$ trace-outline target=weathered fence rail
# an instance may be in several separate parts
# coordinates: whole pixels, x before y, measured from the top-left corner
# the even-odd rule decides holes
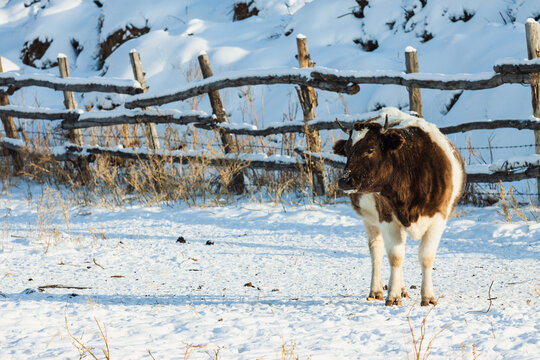
[[[9,119],[15,117],[28,119],[61,120],[59,128],[70,130],[126,124],[150,124],[148,138],[149,150],[113,149],[78,144],[67,144],[60,150],[56,149],[53,157],[60,161],[68,161],[91,155],[105,154],[124,158],[145,160],[153,156],[166,158],[182,165],[191,161],[203,161],[213,166],[229,166],[234,163],[242,162],[246,167],[270,170],[283,170],[292,171],[312,166],[313,161],[335,168],[343,168],[343,162],[333,157],[320,156],[320,148],[308,143],[306,149],[296,149],[297,157],[268,157],[263,154],[240,154],[229,135],[265,136],[292,133],[313,134],[319,131],[338,129],[337,118],[345,128],[352,128],[353,124],[377,116],[374,112],[352,116],[338,115],[315,119],[316,98],[313,88],[341,93],[354,94],[360,90],[359,84],[401,85],[409,88],[411,111],[421,116],[421,88],[447,90],[477,90],[488,89],[506,84],[531,84],[533,99],[533,117],[526,119],[509,119],[476,121],[440,128],[441,132],[448,134],[474,130],[507,128],[534,130],[537,138],[537,153],[540,153],[540,109],[540,95],[535,90],[540,81],[540,47],[540,23],[527,21],[527,43],[530,60],[510,60],[496,63],[493,68],[494,72],[450,75],[419,72],[416,50],[410,47],[406,48],[407,72],[391,71],[343,71],[319,67],[313,69],[305,38],[297,38],[301,68],[240,71],[213,76],[207,57],[199,60],[206,79],[193,82],[170,92],[147,94],[144,77],[137,52],[130,54],[135,80],[126,80],[95,78],[87,79],[66,77],[62,78],[38,75],[20,75],[12,73],[0,73],[0,86],[6,86],[0,93],[3,99],[0,114],[8,137],[16,138],[17,134],[7,130],[10,125]],[[269,85],[274,84],[290,84],[299,86],[298,93],[304,112],[304,120],[261,128],[247,125],[229,124],[219,97],[218,90],[249,85]],[[125,109],[86,112],[75,109],[76,105],[69,105],[67,110],[22,107],[10,105],[7,96],[26,86],[39,86],[66,92],[110,92],[129,95],[124,102]],[[192,124],[198,128],[219,132],[225,154],[220,157],[179,151],[168,152],[160,150],[153,124]],[[540,177],[540,154],[525,161],[506,162],[502,167],[492,163],[480,172],[475,168],[467,169],[468,182],[487,182],[512,181]],[[147,108],[189,99],[209,93],[212,97],[213,116],[202,112],[186,112]],[[2,138],[0,144],[13,154],[32,151],[19,140]],[[319,173],[323,168],[312,167]]]
[[[27,147],[23,141],[19,139],[0,138],[0,145],[7,149],[27,153],[29,157],[40,158],[52,158],[57,161],[71,161],[83,157],[89,162],[95,161],[91,155],[107,155],[120,158],[134,160],[148,160],[152,159],[160,161],[164,160],[175,163],[182,164],[188,164],[193,161],[204,162],[210,166],[219,167],[236,166],[238,165],[255,169],[262,169],[272,171],[297,171],[302,167],[307,165],[298,158],[284,155],[274,155],[268,156],[264,154],[226,154],[220,157],[207,153],[187,152],[180,150],[167,151],[159,150],[155,151],[115,148],[109,148],[98,146],[80,146],[72,144],[67,144],[60,147],[56,147],[52,154],[44,154],[40,152],[35,152]]]
[[[125,102],[126,109],[146,106],[161,105],[203,95],[209,92],[227,88],[251,85],[293,84],[311,86],[323,90],[353,94],[359,91],[359,84],[399,85],[408,87],[447,90],[482,90],[496,87],[506,84],[530,84],[530,73],[509,74],[493,73],[443,75],[445,74],[417,73],[406,73],[395,71],[344,71],[320,68],[304,68],[300,69],[276,69],[255,71],[251,74],[241,71],[234,72],[191,83],[187,86],[176,91],[159,94],[147,94],[134,96],[134,98]]]
[[[0,86],[11,86],[10,95],[15,91],[24,87],[33,86],[44,87],[60,91],[85,92],[100,92],[126,94],[132,95],[142,93],[143,89],[136,80],[96,78],[77,78],[73,77],[67,78],[57,78],[50,75],[22,75],[15,73],[0,73]]]
[[[119,110],[97,111],[85,112],[81,110],[62,110],[42,108],[21,107],[12,105],[0,106],[0,116],[9,116],[30,119],[55,120],[63,120],[60,124],[60,128],[65,129],[82,129],[92,127],[98,127],[111,126],[125,124],[158,123],[164,124],[169,123],[184,125],[195,123],[203,124],[215,122],[215,117],[202,111],[195,111],[183,112],[176,110],[160,110],[156,109],[138,110]]]
[[[209,130],[214,129],[219,129],[228,133],[238,135],[262,136],[275,135],[289,133],[299,133],[304,132],[306,128],[309,130],[328,130],[341,129],[336,120],[338,120],[345,129],[352,129],[354,123],[367,120],[378,115],[375,111],[363,114],[355,115],[343,115],[327,116],[314,120],[308,124],[298,121],[277,125],[271,125],[264,128],[260,128],[250,125],[223,124],[207,123],[194,123],[195,127]],[[519,130],[540,130],[540,120],[524,119],[520,120],[506,119],[501,120],[486,120],[469,122],[452,126],[438,128],[442,133],[447,134],[465,132],[475,130],[487,130],[507,128],[511,128]]]

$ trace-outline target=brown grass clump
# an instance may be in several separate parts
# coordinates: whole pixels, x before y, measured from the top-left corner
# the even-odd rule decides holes
[[[85,182],[79,163],[55,161],[53,157],[54,147],[63,143],[63,139],[52,133],[51,129],[23,130],[23,136],[29,148],[24,157],[24,166],[22,173],[25,178],[51,189],[66,190],[75,205],[94,205],[112,207],[134,202],[149,205],[181,201],[191,205],[217,205],[235,202],[238,197],[229,187],[235,175],[242,172],[248,182],[245,193],[239,197],[260,201],[283,202],[288,195],[293,195],[296,200],[304,198],[306,202],[312,201],[310,185],[312,177],[308,170],[288,171],[279,171],[260,169],[250,169],[246,161],[238,161],[217,166],[209,164],[208,158],[223,157],[223,151],[219,144],[219,137],[216,133],[201,132],[193,128],[181,134],[176,127],[167,125],[163,139],[164,156],[149,156],[133,159],[123,159],[107,155],[93,155],[89,157],[89,180]],[[113,126],[88,130],[85,138],[89,144],[112,148],[119,146],[138,148],[142,143],[144,136],[142,127]],[[276,143],[279,139],[265,139],[237,136],[235,142],[242,152],[293,155],[295,142],[292,135],[287,135],[285,142]],[[182,152],[191,150],[204,151],[206,158],[198,158],[178,164],[172,154],[177,154],[177,148]],[[325,201],[336,201],[337,188],[331,186]],[[9,168],[10,157],[3,157],[0,166]],[[330,178],[329,184],[334,183],[333,178],[338,176],[338,172],[331,170],[328,174]],[[4,182],[9,184],[10,178],[5,177]]]

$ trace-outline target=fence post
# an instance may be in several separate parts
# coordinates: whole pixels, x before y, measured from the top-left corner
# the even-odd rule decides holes
[[[17,139],[19,138],[14,120],[12,116],[2,116],[1,119],[7,137]],[[15,173],[19,173],[22,169],[23,165],[22,159],[20,155],[17,151],[12,150],[8,150],[8,152],[11,156],[15,172]],[[6,92],[0,90],[0,105],[3,106],[10,104],[8,96]],[[2,62],[0,56],[0,74],[3,70]]]
[[[80,158],[74,162],[75,166],[81,177],[81,182],[84,184],[88,184],[91,174],[89,166],[84,158]],[[61,78],[66,78],[70,77],[69,65],[67,56],[63,54],[59,54],[57,58],[58,61],[59,71]],[[83,137],[83,133],[82,129],[74,129],[68,131],[68,137],[75,145],[82,146],[84,145]],[[75,110],[77,107],[73,92],[69,91],[63,91],[64,95],[64,104],[66,109],[71,110]]]
[[[58,62],[59,70],[61,78],[66,78],[70,77],[70,74],[67,56],[63,54],[59,54],[57,58]],[[69,110],[73,110],[77,108],[77,104],[75,100],[73,92],[69,91],[63,91],[64,95],[64,102],[65,108]],[[79,146],[83,146],[83,138],[81,129],[76,129],[72,130],[69,130],[68,135],[70,141]]]
[[[216,117],[216,122],[221,123],[228,122],[227,117],[218,91],[215,90],[208,93],[213,113]],[[228,187],[229,191],[238,194],[242,194],[245,189],[244,177],[242,171],[238,171],[233,175]],[[238,152],[238,150],[231,135],[219,129],[220,135],[225,154]],[[207,53],[201,53],[198,57],[198,61],[202,72],[203,78],[207,78],[213,76],[213,73]]]
[[[135,50],[131,50],[130,54],[130,60],[134,77],[141,85],[145,94],[147,91],[147,87],[145,79],[145,75],[143,71],[139,53]],[[156,127],[156,123],[146,123],[145,125],[146,135],[148,146],[151,150],[159,150],[160,146]],[[144,107],[143,110],[147,109],[149,107]]]
[[[540,24],[530,17],[526,23],[525,27],[526,31],[528,58],[530,60],[540,57]],[[532,102],[533,116],[540,119],[540,73],[533,73],[531,76],[531,86]],[[534,133],[535,137],[536,153],[540,155],[540,131],[535,129]],[[540,176],[537,180],[538,200],[538,204],[540,207]]]
[[[308,154],[321,152],[321,143],[318,130],[308,131],[307,126],[308,122],[316,118],[315,110],[317,105],[317,97],[313,87],[301,85],[297,92],[303,112],[306,129],[305,134],[307,146]],[[311,162],[311,159],[308,159],[309,164],[312,174],[313,190],[313,194],[317,196],[321,196],[325,194],[324,174],[323,164],[319,161]],[[298,35],[297,38],[298,61],[301,68],[311,68],[316,64],[311,60],[307,44],[307,38],[303,35]]]
[[[423,117],[422,104],[421,96],[421,92],[420,88],[408,87],[410,108],[410,112],[416,112],[417,116],[421,118]],[[405,50],[405,55],[406,73],[419,73],[419,67],[417,51],[414,47],[408,46]]]

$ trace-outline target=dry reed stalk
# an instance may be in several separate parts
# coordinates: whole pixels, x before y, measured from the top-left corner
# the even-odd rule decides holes
[[[50,229],[57,212],[57,205],[54,201],[52,191],[52,189],[46,187],[41,196],[40,200],[37,204],[36,211],[36,237],[42,245],[46,254],[51,246],[51,242],[57,238],[59,234],[54,228]]]

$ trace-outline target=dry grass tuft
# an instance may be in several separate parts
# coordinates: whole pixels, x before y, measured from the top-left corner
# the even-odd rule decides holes
[[[406,316],[408,323],[411,338],[413,354],[413,358],[416,360],[424,360],[428,359],[431,354],[431,350],[433,343],[438,336],[452,325],[450,324],[447,325],[433,335],[429,341],[425,345],[426,337],[426,328],[427,320],[431,313],[435,307],[430,307],[426,314],[422,319],[418,336],[415,332],[411,320],[410,316],[412,311],[415,306],[415,301],[410,308]],[[407,357],[409,356],[409,352],[407,350]],[[426,345],[425,349],[422,348]]]
[[[502,180],[499,184],[499,191],[501,215],[503,215],[506,222],[513,223],[515,220],[527,222],[539,222],[539,211],[540,207],[534,205],[530,196],[528,198],[528,204],[525,205],[528,211],[519,203],[514,194],[514,188],[512,187],[507,190],[504,187]]]
[[[78,338],[70,332],[68,321],[66,313],[65,315],[65,322],[66,330],[69,336],[73,341],[72,343],[79,353],[79,359],[83,359],[88,355],[96,360],[100,359],[95,355],[95,348],[88,345],[88,342],[85,343],[84,339],[84,330]],[[104,359],[109,360],[111,359],[107,333],[107,330],[105,324],[100,324],[96,317],[93,317],[99,331],[99,333],[95,333],[94,336],[103,343],[101,350],[102,354],[103,352]]]
[[[282,344],[281,348],[280,359],[283,360],[299,360],[300,358],[299,356],[295,354],[296,348],[296,342],[291,340],[289,343],[286,343]],[[306,359],[311,359],[311,355]]]

